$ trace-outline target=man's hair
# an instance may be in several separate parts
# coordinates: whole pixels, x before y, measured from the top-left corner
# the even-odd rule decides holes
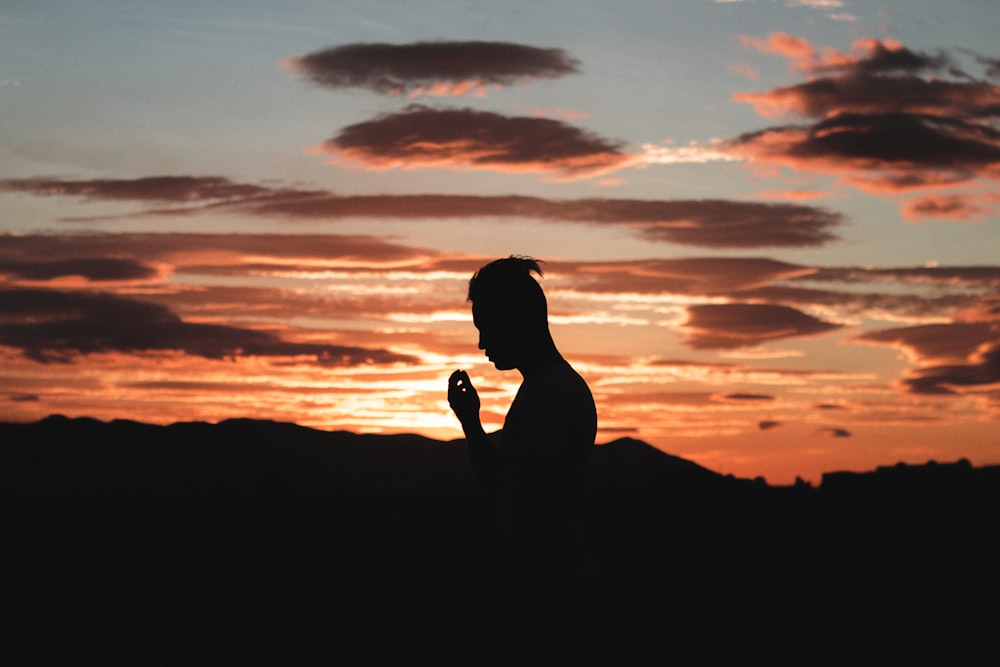
[[[473,303],[489,309],[504,317],[512,317],[521,321],[542,324],[547,323],[547,303],[542,288],[532,275],[544,276],[539,261],[531,257],[511,256],[506,258],[496,260],[482,267],[474,274],[469,283],[468,300]]]

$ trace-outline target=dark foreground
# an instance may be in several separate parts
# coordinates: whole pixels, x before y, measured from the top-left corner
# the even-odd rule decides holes
[[[30,425],[0,424],[0,498],[3,502],[5,655],[24,648],[31,664],[604,664],[995,665],[998,621],[1000,467],[974,468],[964,462],[892,467],[865,474],[830,474],[820,486],[777,487],[718,475],[631,439],[595,448],[592,536],[602,569],[577,597],[543,601],[511,588],[499,571],[489,513],[470,476],[463,443],[439,443],[414,436],[359,436],[249,420],[165,426],[52,418]]]

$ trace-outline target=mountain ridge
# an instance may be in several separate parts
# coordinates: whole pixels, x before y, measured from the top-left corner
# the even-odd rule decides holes
[[[354,491],[375,490],[405,492],[431,492],[435,482],[442,491],[470,491],[474,485],[466,458],[464,440],[441,441],[415,433],[361,434],[348,431],[325,431],[288,422],[242,418],[227,419],[216,423],[195,421],[158,425],[118,419],[105,422],[89,417],[72,418],[52,414],[33,423],[0,423],[0,433],[8,447],[0,453],[9,457],[20,447],[22,474],[25,466],[58,466],[57,449],[77,467],[86,464],[85,452],[106,464],[133,465],[135,473],[155,474],[154,463],[170,470],[182,459],[207,468],[219,468],[223,456],[227,465],[254,469],[243,474],[256,474],[261,485],[285,476],[285,485],[306,492],[323,492],[323,474],[331,484]],[[688,474],[711,479],[719,475],[682,458],[671,455],[635,438],[621,438],[595,446],[593,470],[598,481],[613,483],[608,468],[615,468],[619,485],[647,485],[654,476]],[[81,492],[101,482],[115,486],[105,469],[91,470],[76,491]],[[53,456],[32,457],[32,451],[47,447]],[[11,461],[4,468],[14,470],[19,462]],[[22,475],[7,484],[17,484]],[[142,454],[152,458],[143,462]]]
[[[450,484],[466,492],[473,483],[464,461],[464,439],[438,440],[416,433],[357,433],[345,430],[327,431],[290,422],[244,418],[229,418],[216,423],[201,421],[182,421],[164,425],[121,419],[103,421],[90,417],[69,417],[53,414],[34,422],[0,422],[1,441],[9,445],[27,438],[53,445],[59,437],[76,439],[100,437],[98,446],[112,447],[117,455],[136,454],[122,449],[130,436],[138,443],[163,447],[176,435],[176,455],[209,454],[211,449],[225,448],[228,456],[253,455],[258,459],[249,462],[260,468],[269,463],[286,472],[295,461],[281,461],[281,454],[340,456],[337,463],[374,474],[380,465],[388,475],[400,475],[407,466],[417,465],[414,471],[428,474],[430,466],[439,465],[451,480]],[[749,484],[776,489],[761,478],[752,480],[718,473],[689,460],[667,453],[637,438],[621,437],[596,445],[593,451],[592,475],[599,484],[611,484],[620,490],[653,484],[657,478],[671,477],[674,482],[687,477],[687,482]],[[844,487],[853,484],[872,484],[872,478],[929,477],[933,471],[970,471],[993,477],[1000,475],[1000,466],[972,467],[967,460],[961,459],[953,463],[898,464],[881,466],[869,471],[838,470],[824,473],[820,488]],[[304,466],[299,471],[307,490],[321,481]],[[202,452],[191,451],[191,440],[204,441]],[[416,491],[398,479],[401,491]],[[213,442],[213,435],[224,436]],[[323,444],[333,449],[322,451]]]

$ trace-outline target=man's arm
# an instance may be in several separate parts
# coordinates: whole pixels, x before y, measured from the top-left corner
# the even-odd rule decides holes
[[[448,398],[450,406],[459,420],[466,438],[473,470],[484,486],[491,493],[495,490],[499,473],[500,461],[500,454],[490,441],[481,423],[480,414],[481,403],[477,392],[465,371],[457,370],[451,376],[449,380]]]

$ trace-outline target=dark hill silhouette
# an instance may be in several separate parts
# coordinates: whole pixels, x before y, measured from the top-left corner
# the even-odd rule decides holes
[[[106,423],[88,418],[69,419],[56,414],[33,424],[0,424],[0,434],[5,444],[0,451],[0,489],[28,496],[134,494],[158,496],[292,494],[413,494],[471,493],[474,488],[463,441],[440,442],[415,434],[376,435],[321,431],[292,424],[264,420],[232,419],[215,424],[194,421],[158,426],[119,419]],[[668,455],[642,441],[624,438],[596,447],[593,470],[596,484],[631,494],[662,482],[681,484],[715,482],[718,475],[689,461]]]
[[[156,496],[293,494],[298,495],[392,491],[400,493],[471,490],[465,471],[464,451],[459,443],[439,443],[417,435],[368,436],[344,432],[327,433],[287,423],[244,419],[226,420],[216,425],[200,422],[178,423],[163,427],[122,420],[103,423],[88,418],[72,419],[54,415],[33,424],[3,424],[0,429],[5,445],[2,450],[4,489],[30,495],[77,495],[132,494]]]
[[[53,416],[32,424],[0,424],[0,494],[5,557],[4,604],[27,626],[63,639],[33,647],[69,648],[76,662],[166,663],[172,651],[186,659],[199,641],[198,662],[292,662],[289,652],[319,641],[324,661],[346,664],[500,664],[496,629],[516,621],[517,613],[499,612],[494,538],[488,509],[474,483],[463,441],[441,442],[414,435],[368,435],[320,431],[291,424],[244,419],[165,426]],[[997,619],[997,522],[1000,505],[1000,467],[973,468],[967,461],[829,473],[818,488],[805,484],[783,487],[718,474],[632,438],[597,446],[593,458],[592,536],[605,572],[594,588],[585,637],[592,641],[594,664],[947,664],[991,646]],[[273,639],[279,652],[265,653]]]

